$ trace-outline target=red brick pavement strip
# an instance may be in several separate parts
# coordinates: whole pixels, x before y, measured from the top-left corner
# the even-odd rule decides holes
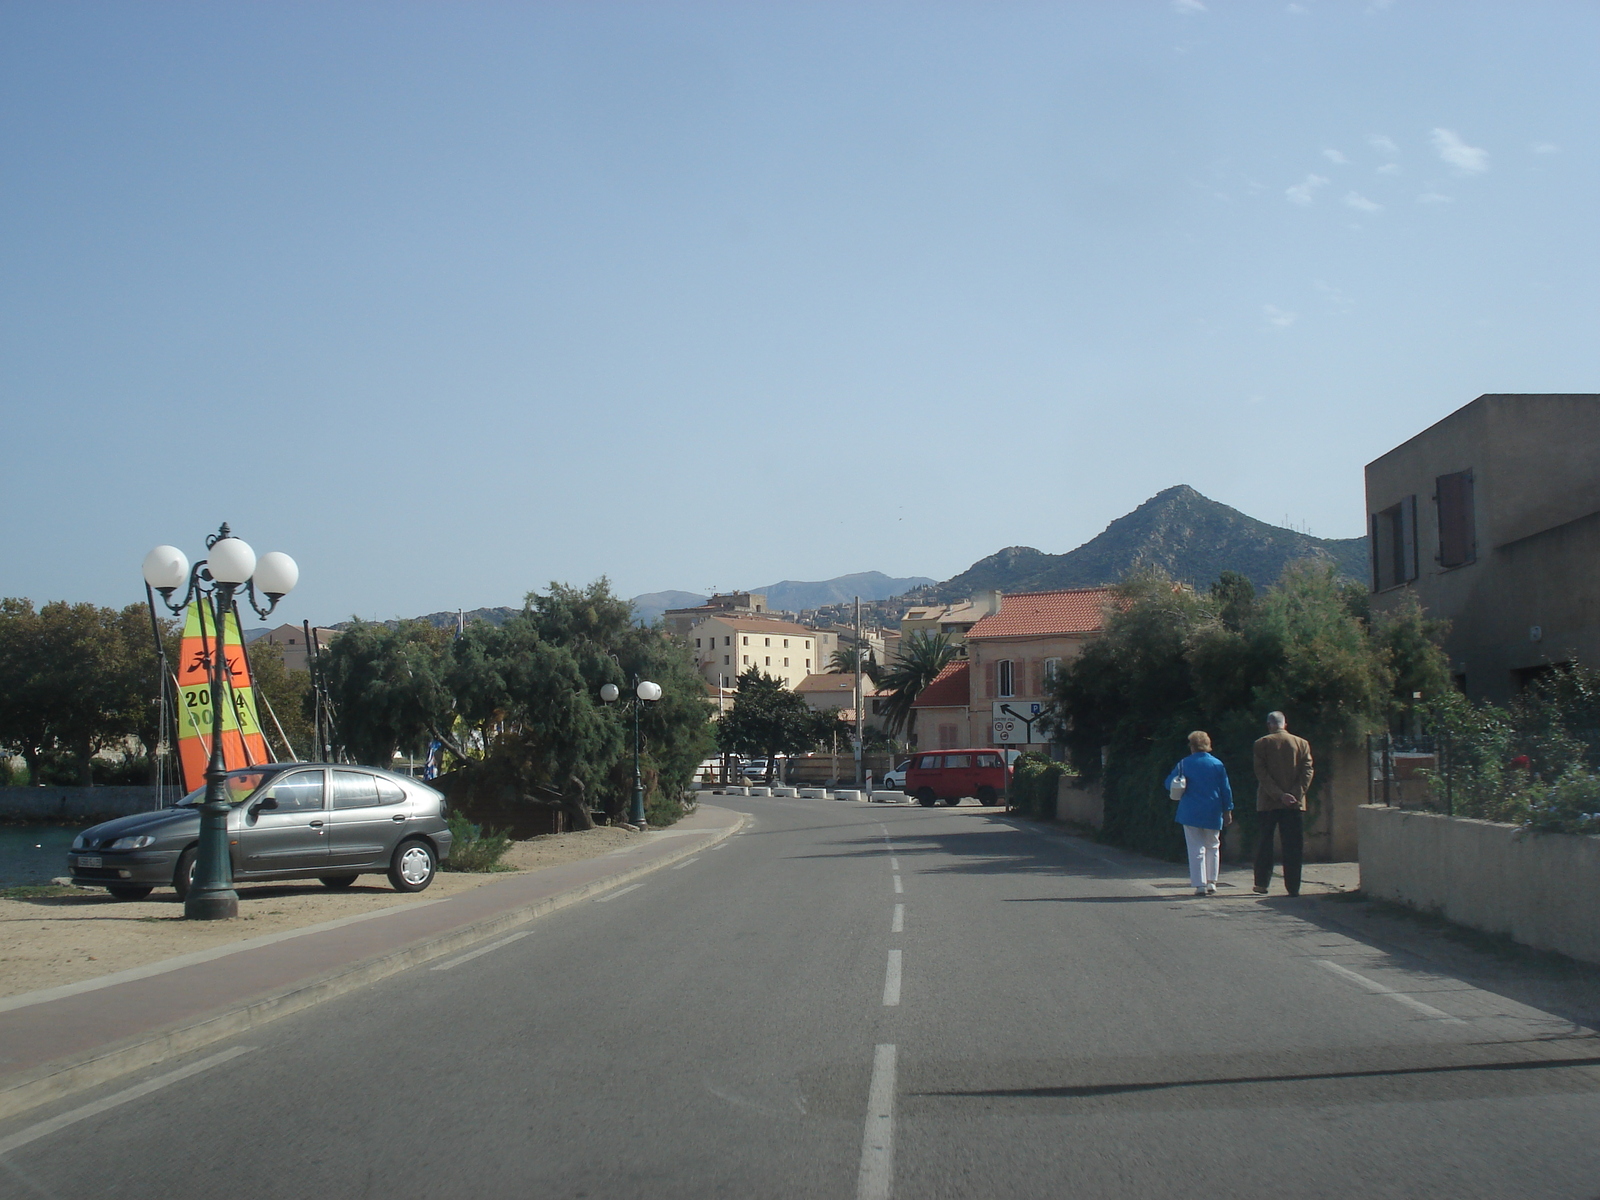
[[[459,951],[560,908],[692,856],[735,833],[747,820],[745,813],[703,806],[664,835],[620,853],[539,870],[462,892],[447,900],[243,950],[229,956],[0,1012],[0,1119],[242,1032],[428,961]]]

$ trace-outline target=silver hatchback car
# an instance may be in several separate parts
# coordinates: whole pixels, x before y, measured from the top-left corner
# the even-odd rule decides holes
[[[443,794],[413,779],[378,769],[323,763],[282,763],[230,771],[225,784],[231,809],[227,817],[233,877],[238,882],[315,878],[331,889],[349,887],[361,873],[385,873],[396,890],[415,893],[427,888],[452,847]],[[204,790],[200,788],[169,809],[123,817],[91,827],[76,838],[66,861],[74,884],[104,887],[118,899],[142,899],[157,887],[172,886],[184,898],[193,877]]]

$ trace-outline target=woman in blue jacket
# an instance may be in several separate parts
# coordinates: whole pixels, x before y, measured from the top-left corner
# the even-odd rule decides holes
[[[1186,781],[1174,820],[1184,827],[1191,882],[1197,897],[1215,894],[1219,867],[1220,830],[1232,822],[1233,799],[1226,770],[1222,763],[1210,753],[1211,741],[1207,732],[1195,731],[1187,736],[1191,754],[1178,763],[1164,782],[1169,792],[1178,778]]]

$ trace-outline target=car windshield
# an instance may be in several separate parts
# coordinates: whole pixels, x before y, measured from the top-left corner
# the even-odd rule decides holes
[[[234,806],[241,804],[267,780],[277,773],[277,769],[256,767],[230,771],[224,781],[227,803]],[[206,786],[204,785],[187,794],[177,806],[197,806],[205,801]]]

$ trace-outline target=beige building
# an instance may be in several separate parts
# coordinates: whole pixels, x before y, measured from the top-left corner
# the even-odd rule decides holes
[[[681,636],[687,636],[698,622],[709,616],[758,616],[767,614],[767,596],[763,593],[716,593],[704,604],[688,608],[664,610],[663,619],[670,631]]]
[[[808,676],[818,671],[817,637],[814,631],[789,621],[767,616],[705,616],[685,635],[701,675],[709,684],[733,687],[738,675],[754,666],[792,689]]]
[[[1571,661],[1600,666],[1600,394],[1488,394],[1480,397],[1366,466],[1366,475],[1374,611],[1389,610],[1412,594],[1430,615],[1451,622],[1445,645],[1457,682],[1474,698],[1505,701],[1541,672]]]
[[[1000,608],[1002,592],[995,590],[980,594],[967,601],[945,605],[924,605],[909,609],[901,619],[900,632],[902,638],[914,632],[943,633],[965,653],[964,644],[967,633],[982,619],[997,612]]]
[[[291,670],[309,670],[308,651],[304,627],[291,624],[283,624],[269,631],[259,641],[281,647],[284,666]],[[341,631],[322,627],[312,627],[311,633],[321,651],[325,652],[334,640],[340,636]]]
[[[855,719],[854,695],[855,675],[851,673],[815,673],[801,681],[795,689],[813,711],[836,710],[845,721],[853,723]],[[882,730],[885,726],[885,719],[882,713],[883,697],[872,680],[863,675],[863,723],[865,727]]]

